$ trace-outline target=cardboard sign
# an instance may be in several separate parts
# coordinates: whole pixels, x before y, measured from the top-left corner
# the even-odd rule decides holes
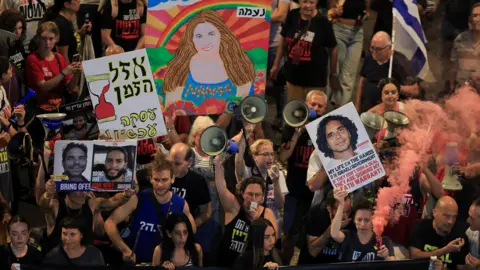
[[[70,141],[62,140],[55,143],[54,167],[54,178],[56,182],[57,192],[84,191],[112,191],[125,190],[133,187],[134,183],[134,175],[136,163],[136,151],[137,143],[135,140],[119,141]]]
[[[262,97],[265,92],[270,24],[271,0],[244,0],[240,1],[220,0],[160,1],[149,1],[147,17],[147,36],[146,40],[147,50],[158,93],[162,101],[164,114],[197,115],[230,113],[233,109],[245,96],[254,94]]]
[[[370,140],[358,114],[353,104],[351,102],[333,111],[310,123],[306,127],[307,131],[317,151],[323,166],[326,171],[331,183],[334,188],[344,188],[351,192],[380,178],[385,175],[385,171],[381,162]]]
[[[62,121],[62,139],[67,140],[90,140],[97,139],[99,131],[96,119],[93,113],[93,109],[92,105],[91,100],[84,100],[62,106],[60,108],[60,113],[66,113],[67,116]]]
[[[165,135],[166,131],[162,113],[156,91],[146,51],[144,49],[86,61],[83,62],[83,69],[87,81],[92,103],[101,133],[106,135],[108,139],[145,139]]]

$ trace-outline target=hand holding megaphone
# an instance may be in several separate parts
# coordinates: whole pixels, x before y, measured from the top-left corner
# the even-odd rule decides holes
[[[221,154],[216,156],[215,157],[213,160],[215,167],[223,167],[224,161],[225,163],[226,158],[225,154]]]

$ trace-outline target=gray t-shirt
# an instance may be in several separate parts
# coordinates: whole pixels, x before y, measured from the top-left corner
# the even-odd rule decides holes
[[[70,259],[71,263],[69,261],[66,256],[60,248],[62,247],[57,247],[48,253],[44,260],[44,265],[52,265],[79,266],[83,267],[106,266],[104,261],[103,256],[99,249],[91,245],[87,245],[84,253],[78,258]]]

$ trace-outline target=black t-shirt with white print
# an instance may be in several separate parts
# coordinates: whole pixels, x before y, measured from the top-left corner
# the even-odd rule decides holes
[[[176,194],[185,199],[189,206],[190,212],[195,216],[198,206],[206,204],[211,201],[208,185],[204,177],[193,171],[189,170],[187,174],[180,178],[176,177],[174,182],[172,186],[172,191]]]
[[[110,3],[105,7],[102,18],[102,29],[111,29],[111,37],[115,43],[123,48],[125,52],[131,51],[135,50],[137,44],[141,36],[141,25],[146,23],[146,18],[147,8],[145,5],[143,14],[141,17],[136,10],[136,0],[133,0],[129,3],[125,3],[119,2],[118,13],[116,18],[112,20],[111,13],[111,5]]]
[[[347,230],[343,231],[345,237],[340,249],[341,255],[341,261],[345,262],[362,261],[369,261],[384,260],[384,258],[377,256],[376,245],[376,237],[374,233],[369,242],[365,244],[362,244],[359,239],[356,229],[351,230]],[[389,256],[394,256],[393,246],[391,241],[387,236],[382,236],[382,241],[383,245],[385,245],[389,252]]]
[[[325,87],[327,84],[327,74],[329,58],[328,49],[336,47],[337,43],[333,30],[332,25],[327,18],[318,14],[309,21],[301,20],[299,9],[296,9],[289,12],[285,23],[282,29],[281,34],[284,39],[284,49],[286,49],[287,61],[285,65],[287,81],[295,85],[306,87]],[[294,58],[299,53],[299,63],[295,63]],[[303,35],[298,39],[299,33]]]

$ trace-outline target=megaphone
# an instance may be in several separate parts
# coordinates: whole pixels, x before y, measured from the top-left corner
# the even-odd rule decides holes
[[[447,165],[445,165],[445,172],[444,177],[441,183],[442,186],[444,190],[457,191],[462,190],[462,185],[458,180],[457,175],[455,175],[451,166]]]
[[[306,124],[308,120],[317,117],[317,113],[313,109],[309,109],[305,102],[300,100],[292,100],[285,106],[283,112],[283,116],[285,123],[292,127],[300,127]]]
[[[45,129],[45,141],[47,141],[50,131],[54,131],[59,129],[61,125],[61,121],[65,118],[66,114],[64,113],[45,113],[47,114],[43,114],[37,115],[37,117],[42,123]]]
[[[242,117],[248,122],[254,124],[261,122],[266,117],[268,110],[268,106],[265,100],[255,95],[251,95],[246,97],[241,101],[240,106],[240,112]]]
[[[200,146],[203,152],[210,156],[216,156],[226,151],[229,154],[234,154],[238,152],[238,146],[233,140],[228,140],[228,136],[224,130],[217,126],[212,126],[205,129],[200,136]]]
[[[398,130],[399,128],[403,128],[409,125],[409,118],[404,114],[400,112],[396,111],[386,111],[383,116],[387,123],[387,130],[385,135],[385,139],[390,139],[394,138],[399,134]]]
[[[365,112],[360,115],[360,117],[362,122],[366,128],[366,130],[370,139],[372,140],[374,139],[377,132],[381,130],[384,122],[384,118],[374,113],[370,112]]]

